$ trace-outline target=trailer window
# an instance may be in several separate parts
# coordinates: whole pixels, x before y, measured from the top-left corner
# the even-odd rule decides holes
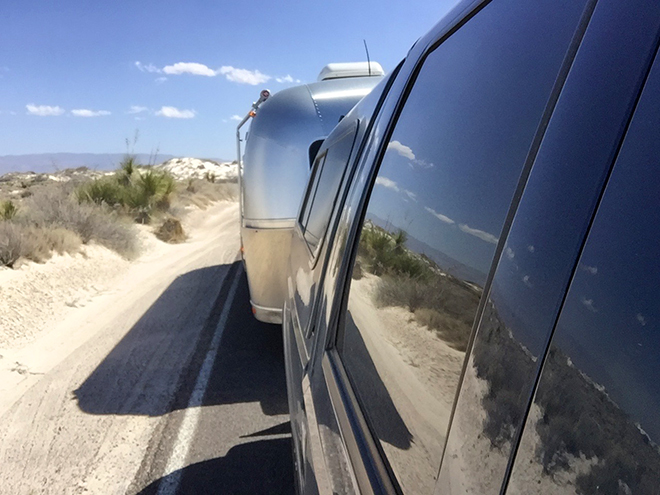
[[[317,154],[324,141],[323,139],[315,141],[310,145],[309,150],[309,158],[310,168],[312,168]]]

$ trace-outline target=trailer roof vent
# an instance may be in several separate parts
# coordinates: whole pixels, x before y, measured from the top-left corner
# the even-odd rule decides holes
[[[331,63],[326,65],[321,71],[318,77],[318,81],[322,81],[332,79],[358,77],[379,76],[383,76],[384,72],[380,64],[372,61],[372,62]]]

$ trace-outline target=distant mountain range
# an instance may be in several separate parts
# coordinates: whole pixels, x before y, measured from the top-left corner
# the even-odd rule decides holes
[[[104,153],[100,154],[86,153],[44,153],[40,154],[12,155],[0,156],[0,175],[10,172],[33,172],[38,173],[53,172],[64,169],[85,166],[91,169],[104,170],[111,170],[118,167],[121,160],[125,157],[126,153]],[[159,154],[155,156],[147,154],[136,154],[138,161],[143,164],[158,164],[176,157],[174,155],[164,154]],[[213,158],[208,159],[221,163],[231,160],[225,160]]]

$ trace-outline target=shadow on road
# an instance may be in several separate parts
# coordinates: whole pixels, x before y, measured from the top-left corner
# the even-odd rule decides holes
[[[230,310],[206,394],[201,405],[215,405],[258,401],[266,415],[288,414],[281,333],[279,326],[258,322],[251,314],[246,278],[241,265],[238,261],[231,265],[216,266],[192,271],[176,279],[74,393],[82,410],[91,414],[162,415],[174,410],[186,408],[202,364],[226,302],[230,285],[235,276],[240,276],[238,288]]]
[[[238,445],[230,449],[225,456],[193,464],[167,476],[155,481],[140,491],[138,495],[155,495],[161,483],[168,483],[181,475],[177,493],[192,495],[213,493],[250,494],[292,494],[293,464],[291,454],[291,438],[279,438],[277,439],[260,440]]]

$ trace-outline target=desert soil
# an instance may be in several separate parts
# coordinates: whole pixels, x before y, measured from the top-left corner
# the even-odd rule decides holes
[[[157,240],[143,228],[143,254],[132,263],[99,246],[85,246],[81,254],[58,256],[43,264],[28,263],[16,270],[0,269],[0,494],[36,493],[125,493],[139,468],[148,442],[174,393],[174,389],[217,298],[229,266],[237,260],[239,241],[237,203],[220,201],[205,211],[192,212],[183,223],[189,238],[184,244],[170,245]],[[96,400],[108,380],[127,393],[103,403]],[[157,393],[150,393],[146,384],[158,383]],[[120,352],[132,341],[130,353]],[[121,367],[112,361],[122,355]],[[142,340],[135,345],[137,334]],[[139,351],[151,347],[148,353]]]

